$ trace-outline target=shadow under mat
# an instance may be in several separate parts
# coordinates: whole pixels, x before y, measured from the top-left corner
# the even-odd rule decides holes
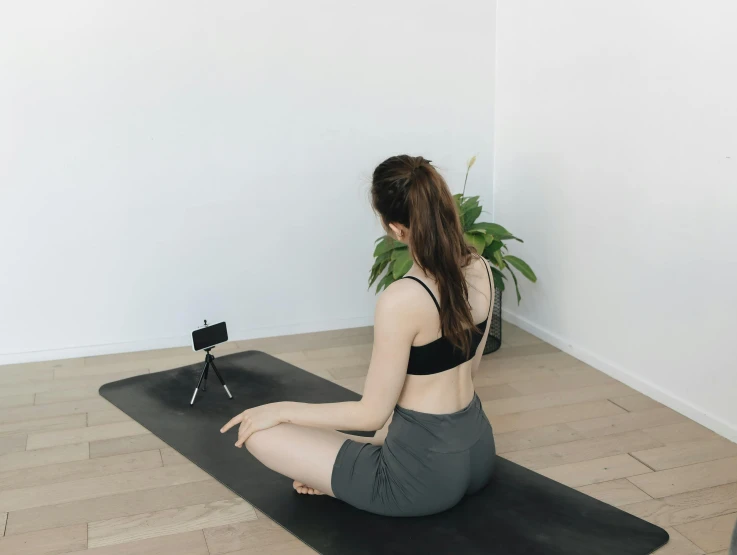
[[[194,406],[188,405],[202,364],[132,377],[101,386],[100,394],[188,459],[314,549],[328,555],[419,554],[565,555],[647,555],[669,541],[667,531],[500,457],[493,478],[486,488],[443,513],[425,517],[395,518],[370,514],[327,496],[298,495],[292,488],[292,480],[267,469],[244,449],[234,448],[235,433],[219,434],[219,429],[233,416],[246,409],[267,403],[286,400],[315,403],[357,400],[360,395],[257,350],[218,357],[216,363],[235,399],[229,400],[212,373],[207,392],[199,392]]]

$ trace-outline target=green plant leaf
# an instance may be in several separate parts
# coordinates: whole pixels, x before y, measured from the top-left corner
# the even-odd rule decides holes
[[[497,224],[489,223],[479,223],[474,225],[477,227],[482,227],[486,230],[487,234],[491,234],[497,239],[502,241],[511,239],[516,240],[520,242],[525,242],[520,239],[516,237],[509,232],[502,226]]]
[[[412,258],[407,250],[405,249],[394,259],[394,263],[392,271],[393,278],[396,279],[403,277],[412,266],[413,262]]]
[[[497,266],[501,269],[503,269],[507,267],[506,263],[504,261],[500,251],[496,250],[493,254],[493,261],[496,261]]]
[[[495,287],[499,291],[504,291],[505,287],[504,280],[506,280],[506,276],[496,267],[492,266],[491,269]]]
[[[518,305],[520,304],[521,299],[521,295],[520,295],[518,282],[515,274],[510,266],[507,266],[508,269],[514,281],[515,286]]]
[[[377,286],[376,291],[377,295],[382,289],[384,289],[396,280],[395,279],[390,271],[384,277],[379,283]]]
[[[482,207],[478,206],[471,208],[462,213],[462,221],[464,229],[465,229],[472,225],[480,215],[482,211]]]
[[[483,253],[485,245],[484,237],[478,234],[464,233],[464,237],[466,241],[470,246],[474,247],[479,254]]]
[[[479,196],[474,196],[470,197],[466,197],[462,200],[461,205],[461,212],[464,213],[471,209],[475,208],[479,206]]]
[[[374,257],[377,257],[381,254],[396,248],[402,247],[406,247],[406,245],[394,240],[387,236],[385,236],[377,245],[374,252]]]
[[[390,261],[388,257],[381,260],[377,260],[373,266],[370,273],[369,282],[369,287],[371,287],[378,277],[388,265]]]
[[[492,242],[485,247],[484,251],[483,256],[489,260],[494,261],[494,253],[500,250],[504,245],[502,242],[492,238]],[[486,237],[490,237],[488,234]]]
[[[524,277],[525,277],[533,283],[537,281],[537,278],[535,274],[528,264],[519,258],[511,255],[507,255],[503,257],[507,263],[515,268],[521,272]]]
[[[405,255],[409,256],[408,254],[408,250],[407,245],[403,245],[400,247],[398,247],[393,250],[389,253],[390,255],[391,260],[396,260],[400,257],[404,256]]]

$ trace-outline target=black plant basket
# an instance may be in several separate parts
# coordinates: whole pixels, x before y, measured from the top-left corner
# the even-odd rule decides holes
[[[494,304],[489,333],[483,352],[484,355],[495,352],[500,348],[502,341],[502,291],[497,290],[495,295]]]

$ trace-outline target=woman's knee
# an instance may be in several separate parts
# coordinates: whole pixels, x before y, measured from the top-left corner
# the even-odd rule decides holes
[[[245,446],[249,452],[258,458],[267,453],[275,445],[275,437],[282,431],[278,429],[284,424],[280,424],[268,429],[255,432],[245,441]]]

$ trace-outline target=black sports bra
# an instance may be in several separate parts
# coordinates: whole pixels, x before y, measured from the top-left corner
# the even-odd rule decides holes
[[[468,356],[450,342],[447,338],[443,336],[429,343],[418,346],[411,346],[407,370],[407,374],[416,375],[430,375],[446,371],[466,362],[474,356],[484,334],[486,323],[490,314],[493,303],[490,301],[489,311],[485,320],[470,330],[471,336],[471,343],[470,356]],[[404,276],[404,278],[414,280],[422,285],[432,298],[440,313],[440,306],[435,296],[423,281],[413,276]],[[494,292],[488,267],[485,262],[487,274],[489,279],[492,296]]]

